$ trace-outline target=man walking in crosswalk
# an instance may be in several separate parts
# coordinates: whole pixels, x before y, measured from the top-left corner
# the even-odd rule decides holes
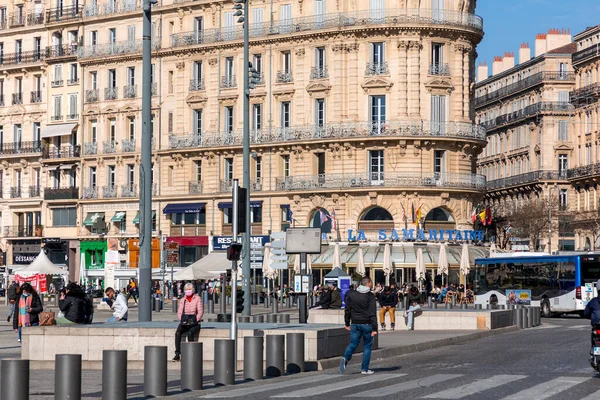
[[[361,373],[366,375],[370,375],[374,373],[369,367],[372,348],[373,337],[377,335],[377,324],[376,301],[375,295],[371,292],[372,282],[369,277],[363,277],[356,291],[350,292],[346,295],[345,320],[346,330],[351,332],[350,343],[346,349],[340,363],[340,373],[344,373],[347,365],[358,346],[362,337],[364,345]]]

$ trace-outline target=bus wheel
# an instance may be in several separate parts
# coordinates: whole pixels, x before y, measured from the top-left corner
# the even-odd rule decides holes
[[[546,298],[542,300],[541,305],[541,313],[544,318],[549,318],[553,317],[553,313],[551,311],[549,302],[550,301]]]

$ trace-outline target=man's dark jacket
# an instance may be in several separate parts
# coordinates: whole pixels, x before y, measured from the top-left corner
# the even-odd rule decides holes
[[[392,291],[387,292],[387,294],[385,291],[380,294],[379,301],[381,307],[396,307],[396,306],[398,302],[398,298],[396,293]]]
[[[65,318],[70,321],[75,323],[82,324],[86,321],[86,300],[83,293],[72,293],[70,292],[66,294],[65,299],[59,301],[59,306],[60,310],[64,313]]]
[[[348,293],[346,297],[345,316],[345,325],[350,327],[351,324],[371,324],[373,328],[373,331],[378,331],[377,322],[376,299],[374,294],[370,292],[365,293],[361,293],[357,290]]]
[[[600,297],[596,297],[589,302],[586,307],[584,311],[584,317],[591,320],[591,325],[596,325],[600,324]]]

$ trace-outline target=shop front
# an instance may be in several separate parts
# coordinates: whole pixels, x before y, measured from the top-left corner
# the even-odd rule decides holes
[[[183,268],[187,267],[208,254],[208,248],[209,240],[208,236],[171,236],[166,239],[166,243],[177,243],[179,246],[179,267]]]
[[[81,262],[85,263],[85,280],[87,284],[94,286],[103,287],[103,283],[105,275],[105,262],[106,252],[108,248],[106,240],[82,240],[80,243],[80,253],[82,258]]]
[[[43,244],[46,254],[50,261],[56,265],[69,265],[69,258],[68,254],[69,246],[69,241],[63,240],[59,238],[43,238]]]
[[[41,244],[39,239],[35,240],[21,240],[12,242],[12,265],[28,265],[39,255],[41,248]]]
[[[139,243],[139,239],[128,239],[129,265],[129,269],[137,269],[139,266],[140,250]],[[159,269],[161,260],[160,247],[160,238],[152,238],[152,269]]]

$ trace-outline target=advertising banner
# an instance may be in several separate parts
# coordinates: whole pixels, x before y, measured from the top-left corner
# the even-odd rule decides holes
[[[531,290],[515,290],[511,289],[506,291],[507,305],[531,305]]]
[[[39,294],[47,293],[47,284],[46,275],[42,275],[38,274],[31,276],[24,277],[17,274],[15,277],[15,281],[20,285],[26,282],[32,285]]]

